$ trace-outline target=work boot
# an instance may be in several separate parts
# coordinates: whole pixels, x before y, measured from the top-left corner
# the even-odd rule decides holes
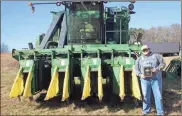
[[[143,113],[142,112],[142,116],[147,116],[147,114]]]
[[[146,116],[148,115],[143,112],[142,113],[142,116]]]

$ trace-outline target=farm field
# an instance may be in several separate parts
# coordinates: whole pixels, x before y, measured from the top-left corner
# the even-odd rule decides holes
[[[1,115],[140,115],[142,111],[141,107],[135,107],[134,103],[127,104],[127,103],[116,105],[118,106],[111,106],[106,103],[87,105],[89,104],[79,105],[75,102],[71,103],[61,103],[61,100],[53,100],[49,102],[44,102],[38,103],[34,102],[30,102],[26,99],[20,102],[17,98],[10,99],[9,97],[9,93],[11,89],[13,83],[18,70],[18,62],[15,61],[11,56],[11,54],[1,54]],[[181,98],[181,78],[177,76],[175,80],[167,80],[164,76],[163,83],[163,92],[164,104],[164,108],[168,115],[181,115],[181,103],[182,105]],[[154,106],[154,102],[152,106],[153,106],[151,115],[156,115],[155,107]],[[165,58],[166,62],[169,62],[170,58]]]

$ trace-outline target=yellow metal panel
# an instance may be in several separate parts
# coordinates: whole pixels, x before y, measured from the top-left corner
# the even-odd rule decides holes
[[[85,100],[86,98],[90,96],[91,87],[90,86],[90,70],[89,66],[87,66],[86,77],[85,77],[83,91],[81,100]]]
[[[56,96],[59,91],[59,84],[58,75],[59,77],[58,72],[58,67],[55,67],[53,74],[53,76],[51,80],[50,85],[47,92],[46,96],[44,100],[47,100],[52,98]]]
[[[11,98],[19,96],[23,93],[24,88],[23,75],[22,70],[23,72],[23,68],[21,67],[18,72],[14,82],[11,90],[9,95],[10,97]]]
[[[24,98],[32,96],[31,87],[32,82],[31,84],[32,80],[33,74],[33,65],[30,69],[29,74],[28,72],[28,76],[25,83],[25,87],[23,95],[23,97],[26,97]]]
[[[133,65],[132,76],[132,95],[136,98],[140,100],[141,100],[141,94],[139,84],[138,79],[134,70],[134,66]]]
[[[69,93],[68,89],[69,85],[68,82],[69,84],[69,67],[67,66],[66,68],[64,80],[63,88],[62,101],[64,101],[69,97]]]
[[[124,72],[123,65],[121,65],[120,70],[120,92],[119,97],[120,95],[121,100],[123,100],[125,96],[125,92],[124,83],[125,85],[124,80]]]
[[[103,96],[103,89],[102,80],[102,76],[101,65],[99,65],[98,70],[98,93],[99,101],[101,101]]]

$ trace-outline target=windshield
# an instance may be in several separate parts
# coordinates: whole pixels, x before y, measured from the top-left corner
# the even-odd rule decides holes
[[[80,4],[82,3],[75,3],[74,5],[73,3],[73,8],[69,10],[67,21],[68,27],[68,43],[100,43],[100,8],[100,4],[96,4],[94,5],[90,3]]]

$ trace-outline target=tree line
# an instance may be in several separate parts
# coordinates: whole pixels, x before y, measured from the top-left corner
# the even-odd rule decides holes
[[[9,52],[9,48],[7,44],[5,43],[1,43],[1,53],[8,53]]]
[[[130,30],[133,34],[134,32],[137,37],[139,33],[142,33],[142,37],[138,39],[142,41],[140,42],[148,42],[146,41],[150,42],[148,41],[153,42],[180,42],[181,45],[181,24],[173,24],[169,26],[163,26],[153,27],[149,29],[135,28],[130,28]]]

